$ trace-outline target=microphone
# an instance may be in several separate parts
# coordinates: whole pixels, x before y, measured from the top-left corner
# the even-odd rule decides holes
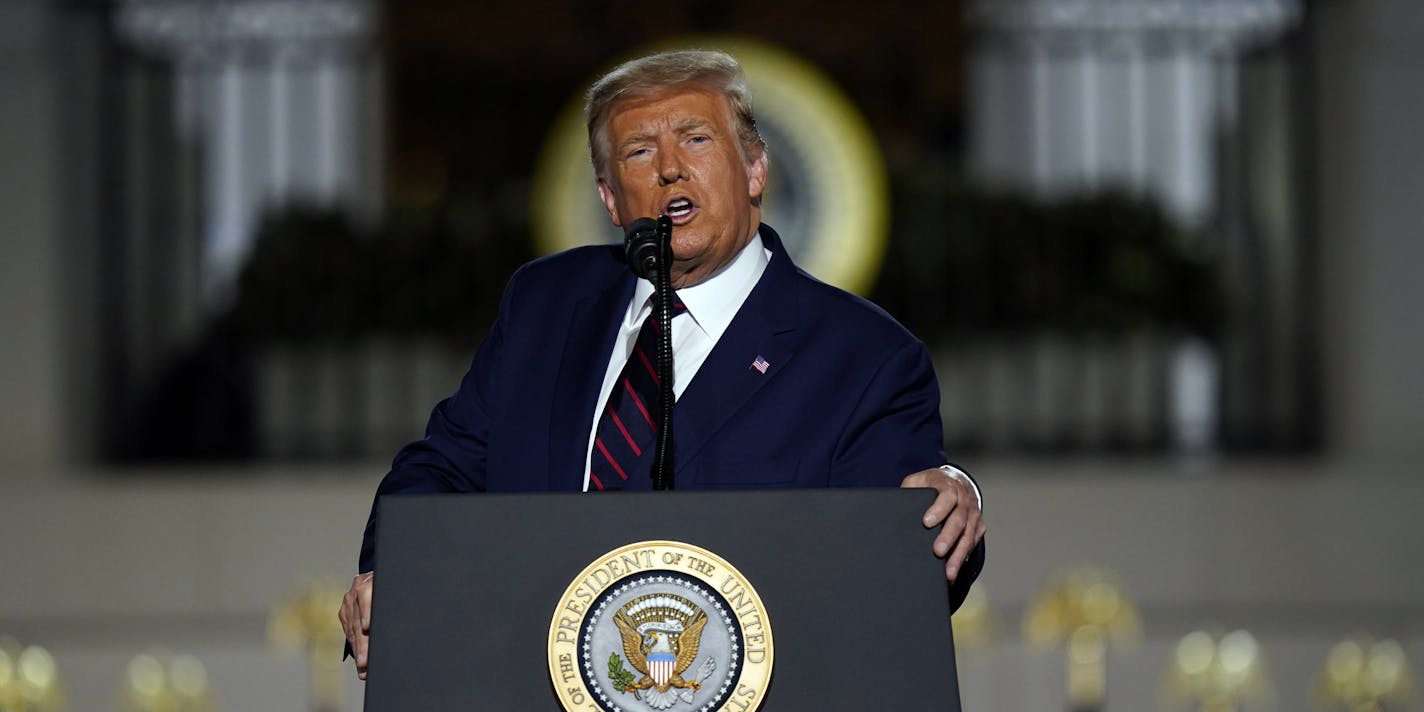
[[[625,229],[625,258],[631,270],[638,276],[653,282],[658,298],[653,310],[659,327],[656,363],[659,385],[659,395],[656,407],[658,424],[652,467],[652,489],[657,491],[674,489],[673,442],[674,379],[671,337],[671,308],[673,291],[670,279],[670,269],[672,261],[671,235],[673,226],[670,218],[661,214],[656,220],[646,217],[635,220]]]
[[[656,283],[657,272],[660,261],[660,251],[658,223],[652,218],[644,217],[634,221],[625,228],[625,256],[630,269],[639,277]]]

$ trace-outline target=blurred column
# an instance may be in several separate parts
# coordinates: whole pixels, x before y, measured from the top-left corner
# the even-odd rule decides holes
[[[1299,19],[1299,0],[974,0],[971,15],[978,37],[971,55],[971,168],[982,180],[1050,195],[1110,186],[1144,189],[1158,196],[1180,219],[1198,227],[1214,217],[1217,167],[1213,162],[1220,128],[1235,122],[1235,60],[1247,49],[1278,34]]]
[[[63,115],[58,100],[67,79],[54,64],[55,13],[49,1],[17,0],[0,4],[0,115],[0,237],[0,324],[4,324],[4,346],[0,350],[0,481],[9,482],[63,461],[74,438],[64,424],[60,401],[63,373],[65,278],[69,276],[60,217],[68,206],[62,180]]]
[[[263,214],[294,201],[341,208],[360,218],[374,218],[381,206],[382,79],[377,47],[379,5],[369,0],[127,0],[117,5],[112,20],[121,42],[169,68],[173,127],[180,149],[174,186],[179,209],[177,243],[189,246],[190,258],[174,260],[193,274],[178,278],[173,300],[195,305],[194,320],[225,300]]]
[[[970,171],[980,180],[1050,198],[1103,189],[1124,190],[1153,197],[1194,236],[1193,251],[1217,265],[1230,303],[1231,322],[1213,342],[1170,343],[1159,357],[1166,373],[1168,438],[1175,450],[1209,452],[1220,437],[1233,444],[1255,447],[1297,443],[1308,437],[1311,394],[1309,324],[1301,320],[1303,244],[1307,239],[1292,218],[1296,196],[1289,152],[1263,153],[1293,134],[1289,72],[1278,70],[1282,59],[1261,49],[1271,47],[1302,21],[1301,0],[973,0],[970,7],[977,38],[971,56]]]

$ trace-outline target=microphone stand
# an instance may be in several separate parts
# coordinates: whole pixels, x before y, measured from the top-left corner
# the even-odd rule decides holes
[[[659,339],[657,351],[657,368],[660,389],[658,413],[659,427],[657,432],[652,471],[653,491],[674,490],[674,468],[672,451],[673,417],[675,395],[673,387],[672,316],[673,291],[671,286],[670,269],[672,258],[671,240],[672,226],[671,219],[661,214],[657,219],[657,238],[658,257],[654,288],[659,297],[654,305],[659,327]]]

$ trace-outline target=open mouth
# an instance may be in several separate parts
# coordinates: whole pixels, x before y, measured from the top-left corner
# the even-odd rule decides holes
[[[683,224],[695,214],[696,210],[696,205],[689,199],[685,197],[679,197],[672,200],[667,203],[664,209],[664,214],[668,216],[675,224]]]

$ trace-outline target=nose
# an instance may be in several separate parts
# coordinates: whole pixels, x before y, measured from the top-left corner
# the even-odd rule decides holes
[[[686,178],[683,163],[679,154],[676,150],[659,150],[658,176],[660,184],[665,186]]]

